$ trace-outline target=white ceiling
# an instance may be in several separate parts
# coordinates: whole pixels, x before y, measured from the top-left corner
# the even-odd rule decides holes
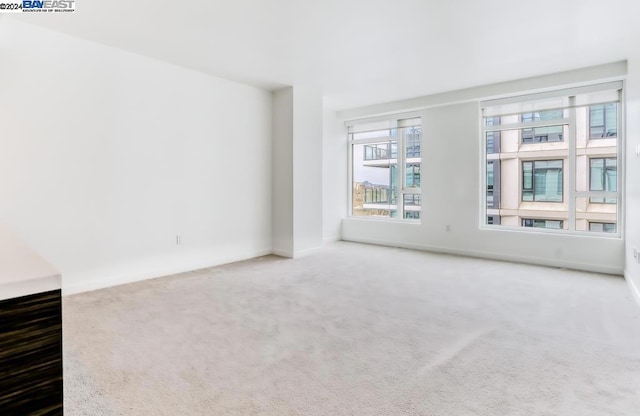
[[[228,78],[271,89],[299,83],[317,83],[324,89],[325,105],[338,110],[582,67],[626,59],[633,50],[640,48],[640,25],[637,21],[640,4],[637,0],[547,0],[528,1],[508,0],[204,0],[177,1],[159,0],[76,0],[77,13],[51,16],[38,14],[20,15],[20,19],[62,32]]]

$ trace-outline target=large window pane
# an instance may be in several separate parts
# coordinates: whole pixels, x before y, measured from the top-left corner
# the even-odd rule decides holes
[[[397,187],[395,177],[396,166],[390,158],[392,148],[397,147],[397,142],[386,142],[382,143],[362,144],[353,145],[353,216],[378,216],[389,217],[393,208],[394,196]]]
[[[540,95],[530,94],[522,96],[520,101],[513,97],[482,102],[482,120],[481,135],[486,173],[483,178],[487,202],[483,207],[487,224],[523,229],[542,228],[581,232],[600,230],[618,234],[620,230],[618,205],[621,200],[618,183],[618,124],[622,83],[610,83],[601,85],[546,92]],[[571,175],[565,175],[565,169],[571,169]],[[592,139],[602,139],[595,143]]]
[[[420,195],[422,151],[422,131],[419,118],[398,119],[390,118],[386,120],[378,120],[349,127],[349,138],[352,156],[352,215],[357,216],[382,217],[402,219],[420,219]]]

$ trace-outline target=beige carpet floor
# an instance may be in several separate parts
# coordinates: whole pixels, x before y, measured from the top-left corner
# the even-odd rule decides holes
[[[623,278],[619,277],[341,242],[332,244],[307,257],[291,260],[271,256],[64,298],[65,406],[66,416],[121,415],[312,415],[550,415],[640,415],[640,307],[635,303]]]

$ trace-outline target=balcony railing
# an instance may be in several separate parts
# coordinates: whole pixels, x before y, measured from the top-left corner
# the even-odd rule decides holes
[[[364,160],[382,160],[393,159],[397,158],[397,144],[385,143],[380,143],[378,144],[364,145]]]
[[[380,160],[397,159],[397,144],[382,143],[384,144],[373,144],[364,146],[364,160],[368,161],[375,160]],[[421,146],[418,144],[406,147],[406,158],[417,158],[421,157]]]
[[[395,204],[396,202],[395,190],[392,190],[388,187],[376,186],[376,187],[365,188],[364,203],[371,204]]]

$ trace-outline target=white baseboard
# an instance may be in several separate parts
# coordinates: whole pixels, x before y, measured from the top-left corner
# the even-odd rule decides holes
[[[270,253],[285,258],[291,258],[291,259],[303,257],[311,254],[321,249],[323,246],[318,247],[304,250],[293,251],[274,249]]]
[[[294,258],[294,253],[288,250],[272,249],[271,252],[271,254],[286,258]]]
[[[240,261],[246,260],[271,254],[272,249],[263,249],[242,255],[234,256],[228,256],[209,260],[178,264],[172,267],[167,267],[141,272],[135,272],[116,274],[111,277],[103,279],[91,279],[85,282],[67,285],[64,284],[64,274],[62,277],[62,295],[66,296],[127,284],[188,272]]]
[[[463,250],[444,247],[390,242],[371,239],[355,239],[343,238],[344,241],[349,241],[370,244],[411,249],[439,253],[486,259],[553,267],[557,267],[584,271],[591,272],[595,272],[622,276],[624,272],[621,268],[607,266],[603,266],[599,264],[581,263],[571,262],[560,260],[552,260],[545,258],[539,258],[527,256],[517,256],[500,253],[470,250]]]
[[[332,237],[327,237],[323,238],[323,243],[326,244],[334,242],[341,241],[342,240],[341,236],[334,236]]]
[[[625,270],[624,276],[629,286],[631,291],[634,298],[640,307],[640,286],[636,285],[630,275]]]

